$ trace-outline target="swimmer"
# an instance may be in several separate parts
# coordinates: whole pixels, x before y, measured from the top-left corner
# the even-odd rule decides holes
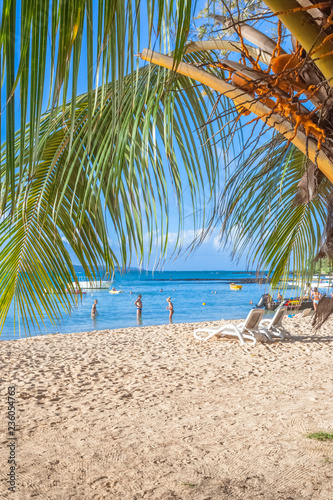
[[[97,315],[98,315],[97,308],[97,303],[98,303],[97,299],[95,299],[93,304],[91,312],[91,316],[93,317]]]
[[[172,317],[174,313],[174,310],[173,305],[171,301],[171,298],[169,297],[166,299],[168,303],[168,305],[166,309],[169,310],[169,322],[172,323]]]
[[[163,292],[163,289],[161,287],[160,292]]]
[[[254,301],[250,300],[249,304],[253,304],[253,302]]]
[[[143,307],[141,299],[143,297],[140,295],[138,295],[138,299],[135,301],[134,305],[136,306],[137,310],[137,315],[140,316],[141,316],[142,312],[142,307]]]

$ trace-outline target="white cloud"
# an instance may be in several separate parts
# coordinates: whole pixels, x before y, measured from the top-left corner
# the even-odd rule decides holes
[[[213,240],[213,248],[216,250],[220,250],[221,247],[220,238],[219,234],[215,236]]]
[[[200,238],[201,234],[202,234],[201,230],[188,229],[179,234],[173,230],[168,233],[168,245],[172,246],[172,245],[176,244],[178,238],[184,249],[185,248],[193,243],[196,238]],[[220,249],[219,240],[219,230],[215,230],[207,235],[200,245],[211,245],[215,249]],[[150,235],[147,231],[143,237],[143,242],[147,245],[150,240]],[[156,242],[156,235],[159,239],[162,236],[158,232],[157,235],[155,233],[153,238]],[[166,234],[165,232],[163,235],[163,240],[165,240]]]

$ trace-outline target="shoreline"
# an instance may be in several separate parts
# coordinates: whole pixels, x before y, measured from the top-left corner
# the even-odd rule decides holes
[[[240,283],[247,284],[270,284],[271,278],[237,278],[230,279],[232,278],[182,278],[172,279],[162,278],[151,280],[143,280],[146,282],[165,282],[169,283],[176,282],[215,282],[223,284],[237,283],[242,284]]]
[[[193,330],[199,326],[218,326],[222,321],[151,326],[66,334],[48,334],[29,338],[30,343],[6,341],[0,344],[2,388],[14,385],[16,392],[17,430],[17,499],[91,498],[121,500],[166,500],[177,498],[184,500],[235,500],[239,498],[274,500],[326,500],[333,497],[333,443],[308,439],[307,434],[315,432],[332,432],[333,378],[331,369],[333,340],[333,317],[315,334],[311,333],[308,318],[285,320],[285,327],[293,335],[290,340],[242,346],[235,340],[213,338],[205,343],[193,339]],[[0,498],[6,498],[7,451],[4,445],[1,450]],[[2,397],[0,430],[6,435],[6,400]]]
[[[30,340],[36,338],[44,338],[50,336],[66,336],[70,335],[97,334],[102,334],[106,332],[124,332],[128,330],[137,329],[139,330],[146,329],[177,326],[187,326],[192,327],[193,324],[193,330],[196,328],[209,327],[216,328],[220,325],[231,323],[240,323],[245,321],[246,317],[245,318],[213,320],[209,320],[198,322],[182,322],[180,323],[174,322],[170,325],[169,323],[158,324],[152,325],[138,325],[129,327],[117,328],[100,329],[92,330],[87,330],[76,332],[63,333],[61,332],[39,333],[35,335],[30,335],[18,338],[6,339],[2,340],[0,335],[0,347],[4,342],[9,342],[26,340]],[[275,311],[267,311],[272,318]]]

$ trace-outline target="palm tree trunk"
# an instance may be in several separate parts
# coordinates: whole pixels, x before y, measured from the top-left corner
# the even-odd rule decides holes
[[[294,129],[290,123],[278,114],[272,114],[272,110],[267,106],[247,94],[215,76],[199,68],[193,66],[187,63],[181,62],[176,66],[173,58],[169,56],[152,51],[148,49],[144,49],[141,55],[142,59],[177,72],[195,80],[213,89],[229,98],[234,100],[235,103],[248,109],[270,126],[274,128],[289,139],[294,135]],[[315,143],[299,130],[291,141],[297,148],[307,155],[312,162],[318,165],[319,168],[332,183],[333,181],[333,163],[326,154],[324,146],[319,152]]]
[[[302,7],[296,0],[264,0],[265,4],[275,13],[285,12],[290,11],[286,14],[278,14],[278,18],[282,21],[283,25],[292,33],[307,52],[311,52],[317,47],[321,45],[326,36],[322,30],[307,11],[290,12],[292,10]],[[328,81],[329,85],[333,87],[333,42],[328,39],[319,50],[314,52],[311,56],[317,66]],[[331,54],[324,57],[322,57],[326,54]]]

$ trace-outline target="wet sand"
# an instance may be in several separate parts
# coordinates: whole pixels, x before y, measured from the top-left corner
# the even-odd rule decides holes
[[[62,335],[58,334],[0,343],[1,387],[0,429],[2,446],[0,453],[0,498],[36,499],[187,500],[243,499],[284,500],[333,500],[333,442],[320,442],[306,437],[310,432],[333,432],[333,373],[332,368],[333,318],[316,335],[311,329],[311,319],[285,319],[285,326],[293,337],[288,340],[242,347],[234,340],[214,338],[205,343],[194,340],[192,333],[195,328],[209,323],[167,325]],[[9,496],[8,485],[7,389],[10,385],[15,387],[16,431],[16,492]],[[227,322],[212,322],[211,327]]]

